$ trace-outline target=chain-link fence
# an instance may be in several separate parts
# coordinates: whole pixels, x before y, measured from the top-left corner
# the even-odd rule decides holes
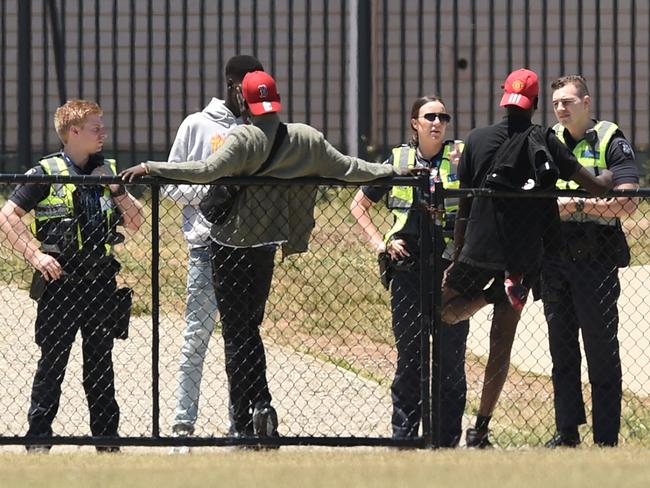
[[[617,207],[620,219],[603,210],[602,199],[581,199],[577,192],[554,192],[547,195],[573,199],[560,205],[562,222],[554,218],[555,200],[481,190],[465,192],[449,190],[445,195],[465,196],[472,193],[490,200],[499,215],[505,215],[499,247],[505,249],[506,262],[523,264],[523,269],[532,269],[542,249],[539,282],[523,273],[523,282],[531,288],[512,342],[508,335],[516,330],[496,311],[498,305],[488,305],[473,316],[467,344],[468,413],[481,412],[481,392],[484,406],[489,406],[503,379],[499,372],[508,359],[508,347],[512,344],[510,369],[494,412],[490,438],[499,446],[542,445],[551,439],[557,428],[586,423],[578,429],[584,443],[608,444],[615,439],[620,417],[620,442],[648,445],[648,394],[650,390],[646,333],[648,253],[647,240],[648,190],[614,192],[624,199]],[[497,303],[506,299],[500,286],[498,294],[484,293],[488,300]],[[482,278],[474,274],[464,283],[468,287]],[[521,277],[513,264],[512,281],[517,282]],[[494,356],[492,369],[489,364],[490,348]],[[620,415],[618,409],[622,380],[622,395]],[[639,205],[636,209],[629,207],[630,201]],[[488,242],[484,249],[495,249]]]
[[[62,380],[60,403],[48,389],[43,404],[59,406],[40,413],[43,418],[56,414],[46,443],[97,444],[97,436],[108,435],[116,417],[111,408],[110,380],[104,367],[111,350],[96,335],[106,334],[110,290],[129,288],[134,292],[127,340],[115,340],[112,351],[120,439],[102,439],[104,444],[157,445],[300,444],[421,446],[435,444],[447,435],[448,419],[458,413],[463,430],[471,423],[478,407],[490,345],[491,305],[472,317],[464,352],[466,328],[439,324],[439,289],[433,282],[442,278],[442,258],[429,259],[445,246],[440,240],[416,239],[412,262],[393,272],[392,293],[381,287],[376,254],[370,248],[349,208],[359,188],[333,185],[323,180],[275,183],[303,191],[305,209],[315,200],[314,223],[307,253],[285,255],[273,245],[244,250],[213,244],[213,249],[189,248],[183,232],[183,220],[193,217],[182,204],[158,195],[159,186],[143,179],[143,186],[129,187],[144,207],[145,222],[135,233],[117,229],[126,235],[125,243],[115,244],[115,257],[122,265],[115,282],[85,262],[62,277],[61,286],[47,285],[48,300],[57,306],[42,312],[36,328],[37,304],[29,296],[33,270],[11,247],[16,244],[6,237],[1,249],[4,340],[0,344],[0,360],[3,377],[0,395],[4,444],[34,444],[27,418],[39,417],[33,391],[36,369],[47,369],[34,336],[49,330],[53,335],[39,340],[40,345],[63,350],[65,355],[51,359]],[[491,423],[494,442],[503,447],[543,444],[555,431],[548,330],[541,301],[533,301],[531,294],[524,309],[513,346],[511,368]],[[636,213],[622,222],[632,253],[632,265],[620,270],[619,334],[623,384],[620,442],[647,445],[650,417],[645,295],[647,203],[643,198]],[[256,440],[254,410],[270,402],[277,410],[279,438]],[[401,418],[392,411],[395,402],[416,401],[415,431],[410,439],[392,440],[393,429]],[[369,210],[374,223],[384,235],[394,225],[391,213],[382,200]],[[406,361],[400,368],[417,381],[390,392],[398,362],[397,349]],[[41,182],[66,181],[82,186],[108,182],[104,177],[44,177]],[[591,426],[591,388],[583,360],[579,385],[585,396],[588,422]],[[426,208],[417,209],[421,232],[440,233]],[[31,176],[4,177],[4,196]],[[259,215],[271,214],[263,190],[256,198]],[[281,229],[288,221],[258,219],[263,228]],[[176,426],[192,427],[193,436],[180,439],[174,436]],[[396,327],[401,348],[397,348],[391,315],[409,322]],[[219,301],[215,301],[210,255],[218,261],[214,271]],[[62,323],[73,323],[82,331],[77,339]],[[400,178],[400,185],[422,185],[418,178]],[[265,182],[259,179],[230,181],[242,185]],[[88,403],[95,409],[91,426]],[[256,334],[259,319],[262,351]],[[267,300],[264,284],[271,278]],[[397,179],[382,181],[388,188]],[[435,339],[430,347],[429,329]],[[216,307],[222,315],[215,321]]]

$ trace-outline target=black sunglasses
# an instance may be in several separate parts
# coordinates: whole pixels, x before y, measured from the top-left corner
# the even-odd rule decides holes
[[[433,113],[427,113],[422,116],[420,116],[431,122],[434,122],[437,117],[442,123],[450,123],[452,116],[446,113],[439,113],[435,112]]]

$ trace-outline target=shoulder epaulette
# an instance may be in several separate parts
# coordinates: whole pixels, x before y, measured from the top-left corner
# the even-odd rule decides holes
[[[57,152],[46,155],[40,158],[39,160],[45,160],[57,157],[62,157],[63,154],[62,151],[57,151]]]

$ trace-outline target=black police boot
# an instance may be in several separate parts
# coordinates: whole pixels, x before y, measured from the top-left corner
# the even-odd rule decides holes
[[[489,449],[494,447],[489,440],[489,430],[481,430],[474,428],[468,428],[466,431],[466,447],[470,448],[485,449]]]
[[[96,446],[96,452],[102,454],[113,454],[120,453],[120,447],[118,446],[98,446],[100,445]]]
[[[550,440],[545,443],[545,447],[553,449],[554,448],[563,447],[574,448],[578,446],[581,442],[579,434],[577,429],[571,429],[569,430],[559,430]]]

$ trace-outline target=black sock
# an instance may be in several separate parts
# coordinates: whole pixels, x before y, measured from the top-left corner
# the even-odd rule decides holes
[[[485,416],[477,415],[475,427],[478,431],[487,431],[488,429],[489,423],[491,419],[491,416]]]

